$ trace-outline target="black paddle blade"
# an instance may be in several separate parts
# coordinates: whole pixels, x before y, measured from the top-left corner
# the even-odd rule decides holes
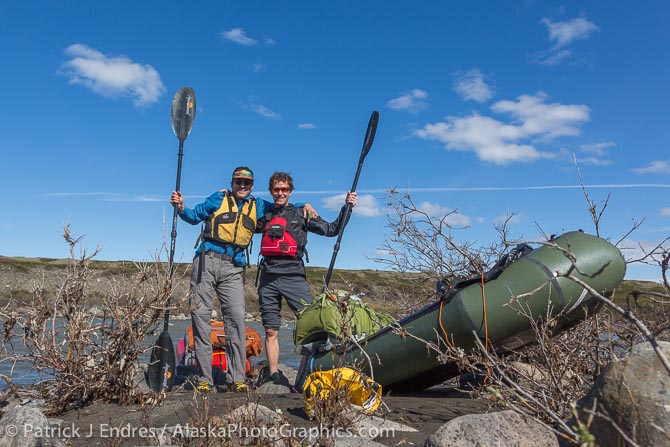
[[[369,151],[374,141],[375,135],[379,120],[379,114],[377,111],[373,111],[371,115],[365,136],[363,147],[361,154],[360,160],[364,159]]]
[[[160,335],[150,354],[150,361],[147,373],[147,381],[150,388],[155,392],[159,392],[165,389],[171,391],[175,379],[176,359],[173,344],[170,335],[167,331],[163,331]]]
[[[196,99],[194,91],[191,87],[183,87],[175,93],[172,101],[171,114],[172,128],[179,141],[183,142],[189,135],[195,118],[196,108]]]

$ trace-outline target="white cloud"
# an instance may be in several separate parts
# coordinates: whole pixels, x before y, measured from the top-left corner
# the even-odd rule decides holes
[[[549,40],[555,43],[553,49],[559,49],[579,40],[585,40],[594,32],[599,31],[599,28],[593,23],[584,18],[580,17],[568,21],[558,22],[553,22],[547,18],[543,18],[540,22],[547,27],[549,34]]]
[[[261,116],[274,120],[280,120],[281,116],[267,107],[263,105],[256,103],[251,103],[243,104],[243,107],[248,110],[250,110],[256,113]],[[255,97],[250,99],[255,100]]]
[[[552,66],[558,65],[572,56],[572,51],[565,47],[577,41],[586,39],[595,32],[599,31],[599,28],[593,23],[582,17],[570,20],[559,22],[554,22],[547,18],[543,18],[540,23],[546,26],[549,34],[548,38],[553,44],[551,48],[537,54],[533,61],[543,65]]]
[[[482,103],[487,101],[493,97],[494,93],[493,89],[488,85],[486,84],[483,73],[478,69],[474,69],[458,76],[454,84],[454,90],[465,100],[474,100],[475,102]]]
[[[507,213],[496,217],[493,220],[494,223],[500,225],[507,221],[507,225],[518,224],[526,220],[526,216],[522,213],[511,213]]]
[[[277,44],[276,40],[270,37],[266,36],[264,38],[264,43],[269,46],[273,46]]]
[[[316,129],[317,126],[311,123],[299,123],[298,126],[299,129]]]
[[[617,146],[613,141],[606,141],[608,142],[603,142],[591,144],[585,144],[580,146],[581,150],[587,153],[592,154],[598,156],[603,156],[608,155],[609,151],[606,150],[606,149]]]
[[[256,40],[247,36],[245,32],[241,27],[237,27],[227,31],[223,31],[219,33],[221,37],[232,42],[245,46],[254,46],[257,42]]]
[[[576,160],[579,164],[596,166],[607,166],[613,164],[612,160],[608,158],[601,158],[593,156],[588,157],[580,157]]]
[[[536,60],[538,64],[549,66],[554,66],[558,65],[572,56],[572,51],[565,49],[557,51],[551,51],[542,54],[542,57]]]
[[[94,49],[82,44],[73,44],[64,51],[71,58],[61,66],[59,72],[69,78],[70,83],[82,85],[91,90],[106,97],[131,97],[135,107],[144,107],[157,102],[166,90],[157,71],[151,65],[144,65],[134,62],[125,56],[113,56],[105,55]]]
[[[598,166],[605,166],[610,165],[614,162],[609,157],[609,148],[617,146],[614,142],[610,141],[604,142],[581,145],[580,147],[581,151],[590,155],[583,157],[578,157],[576,161],[580,164]]]
[[[670,207],[665,207],[667,208],[662,208],[660,211],[660,215],[663,217],[670,217]]]
[[[471,221],[469,217],[447,207],[429,202],[425,201],[418,204],[417,209],[427,214],[428,216],[441,219],[441,218],[445,218],[445,223],[455,226],[466,226],[470,225]]]
[[[471,151],[475,152],[478,158],[484,161],[500,165],[505,165],[515,162],[530,162],[540,158],[544,155],[530,145],[520,145],[513,142],[520,138],[519,128],[508,125],[494,119],[474,114],[468,117],[448,117],[446,122],[441,122],[434,124],[428,124],[416,131],[415,135],[423,139],[439,141],[444,144],[448,150]]]
[[[617,245],[626,260],[641,259],[648,253],[652,252],[658,245],[660,241],[656,242],[648,240],[640,240],[638,241],[630,239],[625,239]]]
[[[510,114],[520,121],[522,133],[526,136],[538,137],[546,141],[562,136],[574,136],[579,134],[579,124],[590,120],[589,107],[582,105],[565,105],[557,103],[544,103],[548,97],[543,91],[535,95],[522,95],[515,101],[504,100],[493,104],[492,110],[503,113],[505,112]]]
[[[654,161],[650,163],[647,167],[634,169],[633,171],[638,174],[650,174],[648,173],[657,174],[670,174],[670,160],[657,160],[659,161]]]
[[[264,71],[265,71],[266,67],[264,64],[260,63],[255,63],[252,68],[252,72],[254,73],[258,73]]]
[[[453,211],[450,208],[437,204],[425,201],[418,204],[417,209],[422,212],[426,213],[428,216],[435,217],[441,217],[446,215]]]
[[[480,160],[500,165],[505,165],[516,162],[530,162],[542,158],[550,158],[551,154],[539,151],[525,140],[530,139],[548,141],[561,136],[579,135],[579,124],[589,120],[589,107],[582,105],[564,105],[556,103],[546,103],[547,96],[541,92],[536,95],[522,95],[515,101],[503,100],[492,105],[491,109],[496,112],[507,113],[517,120],[512,125],[476,113],[466,117],[447,117],[445,121],[427,125],[413,133],[418,137],[443,143],[448,150],[474,151]]]
[[[411,113],[416,113],[427,108],[428,104],[426,100],[428,98],[428,94],[426,91],[418,89],[414,89],[409,93],[388,101],[386,106],[395,111],[407,111]]]
[[[373,195],[365,194],[357,194],[357,204],[353,209],[353,213],[359,216],[368,217],[375,217],[381,215],[381,209],[377,201]],[[339,211],[345,203],[346,193],[340,194],[322,199],[322,203],[326,209],[335,210]]]

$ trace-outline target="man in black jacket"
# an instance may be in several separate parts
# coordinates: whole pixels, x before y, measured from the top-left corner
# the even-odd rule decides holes
[[[336,221],[329,223],[319,217],[310,217],[304,218],[302,209],[289,205],[289,198],[294,189],[293,180],[289,173],[275,172],[269,179],[269,190],[274,200],[274,210],[268,213],[259,221],[256,232],[263,233],[261,244],[261,254],[263,258],[259,266],[260,282],[258,291],[261,316],[266,336],[265,344],[270,376],[265,381],[279,382],[278,368],[279,354],[278,334],[281,322],[280,314],[282,296],[291,309],[295,313],[311,302],[310,290],[306,280],[305,266],[302,257],[306,255],[307,231],[329,237],[337,236],[344,219],[344,205]],[[345,203],[355,207],[357,198],[355,192],[347,192]]]

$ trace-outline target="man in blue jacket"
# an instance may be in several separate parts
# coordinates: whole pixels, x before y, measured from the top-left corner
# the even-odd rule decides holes
[[[225,189],[214,193],[192,209],[185,207],[182,192],[173,191],[170,202],[178,207],[180,218],[190,224],[194,225],[204,221],[205,225],[201,236],[202,242],[197,249],[193,260],[190,287],[190,306],[196,359],[202,371],[202,375],[196,387],[199,391],[208,392],[213,385],[212,368],[212,347],[210,336],[214,292],[218,296],[226,334],[226,381],[232,391],[243,392],[247,390],[245,379],[246,352],[245,345],[245,305],[243,285],[243,274],[247,261],[246,250],[256,229],[258,220],[274,208],[274,203],[254,198],[251,194],[254,183],[253,171],[245,166],[239,166],[232,172],[231,191]],[[316,213],[307,203],[305,207],[311,213]]]

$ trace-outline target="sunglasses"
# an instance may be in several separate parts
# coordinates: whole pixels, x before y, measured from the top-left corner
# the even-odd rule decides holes
[[[272,192],[277,194],[280,193],[289,193],[290,191],[290,189],[288,188],[280,187],[276,187],[272,189]]]
[[[239,186],[243,185],[245,186],[249,186],[253,185],[253,181],[252,180],[242,179],[235,179],[234,182],[234,184]]]

